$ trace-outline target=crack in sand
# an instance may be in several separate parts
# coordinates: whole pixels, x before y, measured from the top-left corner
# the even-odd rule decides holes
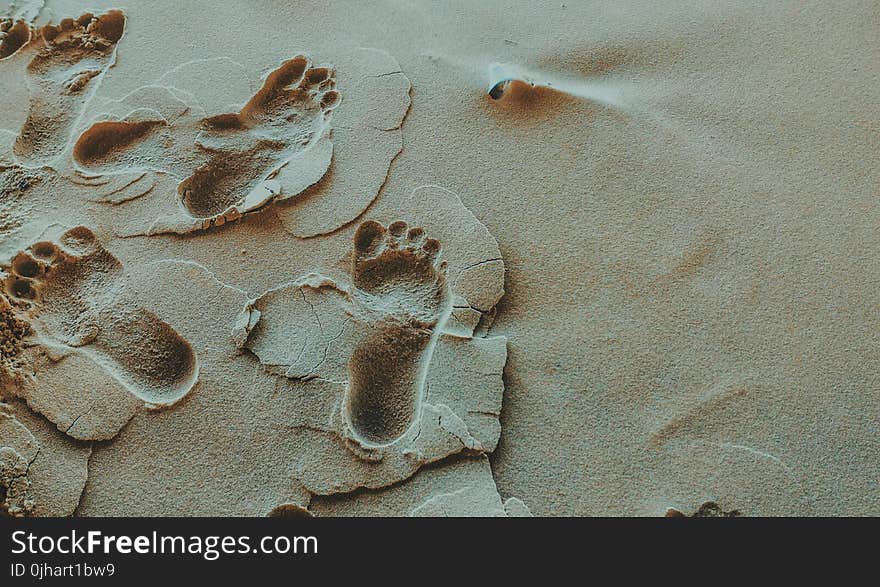
[[[87,409],[85,412],[76,417],[70,425],[65,431],[65,433],[69,433],[76,425],[80,419],[86,416],[92,412],[97,405],[93,405]]]

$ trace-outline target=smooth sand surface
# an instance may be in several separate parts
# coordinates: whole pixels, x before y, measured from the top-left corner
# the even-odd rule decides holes
[[[0,480],[5,510],[15,515],[647,515],[879,515],[880,511],[880,11],[876,2],[714,2],[681,0],[608,2],[277,2],[189,4],[164,0],[138,3],[20,0],[0,7],[0,213],[0,391]]]

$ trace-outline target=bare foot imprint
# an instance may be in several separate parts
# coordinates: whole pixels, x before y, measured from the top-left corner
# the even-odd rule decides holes
[[[385,226],[369,220],[359,226],[353,238],[352,284],[340,285],[327,277],[314,274],[268,292],[249,303],[234,334],[237,345],[252,352],[269,371],[295,380],[323,379],[344,386],[344,396],[331,421],[349,449],[368,460],[381,459],[385,451],[372,452],[409,437],[410,429],[421,417],[427,375],[436,344],[452,309],[446,262],[439,260],[441,246],[438,240],[426,237],[424,229],[410,228],[401,220]]]
[[[249,194],[296,152],[305,148],[315,139],[321,136],[326,124],[326,114],[339,103],[339,95],[333,88],[335,84],[334,73],[330,68],[308,68],[308,60],[302,55],[286,62],[269,76],[263,86],[238,114],[226,114],[205,119],[205,128],[196,145],[210,154],[210,160],[179,185],[178,192],[185,207],[194,217],[211,217],[222,213],[245,200]]]
[[[4,285],[7,293],[19,302],[29,305],[35,331],[57,343],[81,350],[92,357],[137,397],[152,406],[172,405],[186,395],[195,383],[197,376],[196,359],[189,343],[151,312],[119,302],[124,290],[121,263],[105,249],[92,232],[83,226],[63,232],[57,243],[48,240],[37,243],[15,257]]]
[[[230,219],[264,204],[269,198],[263,185],[297,154],[307,150],[324,137],[329,126],[329,115],[341,100],[335,88],[335,71],[326,67],[311,67],[307,57],[300,55],[286,61],[267,77],[262,87],[238,113],[226,113],[202,119],[200,131],[194,140],[195,156],[182,155],[180,161],[168,161],[168,150],[156,146],[174,140],[170,135],[175,132],[165,120],[130,120],[97,122],[81,135],[74,148],[74,159],[83,169],[101,173],[110,171],[125,163],[185,177],[178,186],[179,200],[190,216],[197,219]],[[184,150],[194,145],[180,145]]]
[[[7,58],[13,55],[26,44],[30,41],[31,35],[31,27],[23,20],[13,20],[9,18],[0,19],[0,60]]]
[[[29,112],[12,151],[22,163],[35,168],[50,163],[61,154],[69,141],[70,132],[96,86],[95,82],[113,63],[117,44],[124,32],[125,18],[121,11],[110,11],[98,17],[87,13],[76,19],[64,19],[58,26],[48,25],[39,30],[41,46],[27,68],[27,79],[30,95]]]
[[[367,445],[383,445],[392,443],[402,436],[417,418],[431,356],[442,322],[448,316],[450,305],[445,262],[437,263],[441,245],[437,240],[426,238],[422,228],[409,229],[403,221],[393,222],[387,229],[375,221],[366,221],[358,229],[354,238],[354,259],[353,280],[356,300],[375,321],[365,325],[363,339],[355,348],[349,363],[349,382],[345,411],[348,424],[356,439]]]

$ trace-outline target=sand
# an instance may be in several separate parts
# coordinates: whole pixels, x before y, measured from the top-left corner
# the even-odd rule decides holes
[[[0,489],[4,512],[14,515],[477,516],[880,515],[880,327],[880,35],[880,12],[873,2],[423,2],[274,2],[191,4],[20,0],[0,7],[0,263]]]

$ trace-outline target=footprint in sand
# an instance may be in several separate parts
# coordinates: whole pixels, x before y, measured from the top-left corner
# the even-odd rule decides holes
[[[125,18],[121,11],[110,11],[98,17],[87,13],[76,19],[63,19],[59,25],[46,25],[38,31],[36,54],[28,65],[26,78],[30,95],[30,102],[27,117],[13,148],[16,157],[24,164],[31,167],[47,165],[61,155],[69,141],[71,131],[103,74],[114,63],[116,47],[124,32]]]
[[[14,20],[10,18],[0,19],[0,60],[10,57],[14,54],[30,41],[31,35],[31,29],[24,20]]]
[[[97,122],[82,134],[75,145],[73,157],[82,170],[100,173],[117,173],[133,167],[168,173],[183,180],[178,184],[178,197],[185,216],[181,218],[170,217],[166,222],[170,229],[181,232],[233,220],[244,213],[262,206],[279,195],[279,189],[273,189],[270,180],[293,159],[316,146],[328,133],[330,112],[340,103],[340,95],[335,89],[335,72],[328,67],[311,67],[307,57],[300,55],[284,62],[280,67],[268,75],[259,91],[237,112],[206,117],[194,122],[198,127],[194,140],[185,116],[181,116],[176,127],[165,118],[149,116],[149,110],[140,111],[133,119]],[[326,167],[312,182],[320,178]]]
[[[335,427],[355,454],[394,444],[406,435],[412,424],[420,418],[426,377],[434,349],[452,308],[446,261],[438,261],[441,245],[421,228],[410,229],[403,221],[392,222],[387,228],[373,220],[361,223],[354,236],[351,284],[339,285],[328,278],[314,275],[270,291],[251,303],[241,317],[238,345],[253,352],[268,370],[292,380],[307,381],[315,378],[344,385],[346,391],[333,418]]]
[[[35,244],[14,258],[4,285],[8,296],[29,308],[33,329],[48,342],[81,350],[124,385],[131,393],[151,406],[171,405],[186,395],[197,380],[196,360],[191,346],[168,325],[149,312],[124,302],[125,294],[121,263],[105,249],[92,232],[83,226],[65,231],[56,241],[46,240]]]
[[[326,126],[328,113],[339,103],[339,94],[333,89],[335,85],[334,72],[328,68],[309,68],[307,57],[299,56],[288,61],[267,77],[263,86],[238,114],[226,114],[206,119],[204,132],[196,141],[197,146],[210,154],[210,159],[179,185],[178,191],[184,205],[194,217],[211,217],[219,215],[241,203],[247,208],[246,198],[285,162],[297,152],[308,147],[315,139],[321,137]]]
[[[432,350],[450,308],[445,262],[437,263],[441,243],[427,237],[421,228],[409,229],[403,221],[393,222],[387,229],[377,222],[367,220],[358,229],[354,238],[354,265],[353,272],[354,298],[372,320],[361,324],[363,337],[355,348],[349,363],[349,386],[345,404],[347,422],[356,439],[367,445],[390,444],[402,436],[417,417]]]

